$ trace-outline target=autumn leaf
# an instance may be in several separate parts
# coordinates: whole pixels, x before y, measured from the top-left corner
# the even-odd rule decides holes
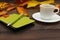
[[[40,3],[36,1],[29,1],[27,4],[27,8],[34,7],[38,5]]]
[[[28,16],[28,14],[26,10],[22,7],[16,7],[17,12],[20,14],[20,13],[24,13],[24,16]]]
[[[17,5],[19,6],[23,6],[27,5],[28,2],[24,2],[24,3]]]
[[[34,7],[41,4],[47,4],[54,3],[54,0],[49,0],[41,2],[39,2],[35,0],[32,0],[28,2],[27,5],[28,5],[27,8]]]
[[[35,0],[32,0],[25,2],[21,4],[18,5],[21,6],[27,5],[27,8],[34,7],[41,4],[47,4],[54,3],[54,0],[49,0],[41,2]]]
[[[49,1],[40,2],[40,4],[47,4],[54,3],[54,0],[47,0]]]

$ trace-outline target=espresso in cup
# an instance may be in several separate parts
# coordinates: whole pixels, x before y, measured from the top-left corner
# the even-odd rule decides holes
[[[59,12],[59,11],[60,10],[53,5],[47,4],[43,4],[41,5],[40,6],[40,15],[42,19],[52,19],[55,14]],[[59,10],[56,12],[54,12],[55,9]]]

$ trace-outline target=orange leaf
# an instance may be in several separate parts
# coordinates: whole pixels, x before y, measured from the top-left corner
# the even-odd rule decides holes
[[[4,15],[8,12],[6,11],[2,11],[1,10],[0,15]]]
[[[14,9],[16,7],[10,7],[6,10],[9,11],[10,11]]]
[[[4,18],[6,18],[10,15],[8,14],[3,15]]]
[[[23,6],[27,5],[28,2],[25,2],[21,4],[18,6]]]
[[[18,7],[16,8],[18,13],[21,14],[19,13],[24,13],[25,16],[28,16],[28,14],[26,10],[22,7]]]

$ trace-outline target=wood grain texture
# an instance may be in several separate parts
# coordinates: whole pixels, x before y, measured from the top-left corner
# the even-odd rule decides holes
[[[24,27],[23,26],[23,30],[21,27],[22,30],[21,31],[19,27],[19,30],[16,29],[16,31],[11,29],[12,28],[9,28],[5,26],[3,25],[5,24],[0,23],[0,40],[60,40],[60,22],[55,23],[51,24],[44,23],[36,21],[35,23],[28,25]],[[38,12],[39,12],[39,7],[34,7],[36,8],[25,9],[28,11],[29,15],[29,17],[33,19],[32,16],[33,13]],[[60,3],[60,0],[56,0],[56,3]],[[16,12],[16,10],[14,10],[8,13]],[[60,16],[60,13],[59,14]]]

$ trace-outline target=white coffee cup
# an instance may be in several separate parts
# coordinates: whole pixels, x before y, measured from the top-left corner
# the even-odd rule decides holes
[[[54,5],[47,4],[44,4],[40,5],[40,15],[42,19],[52,19],[55,14],[59,13],[59,11],[59,9],[54,6]],[[58,10],[57,12],[55,12],[53,11],[56,9]]]

